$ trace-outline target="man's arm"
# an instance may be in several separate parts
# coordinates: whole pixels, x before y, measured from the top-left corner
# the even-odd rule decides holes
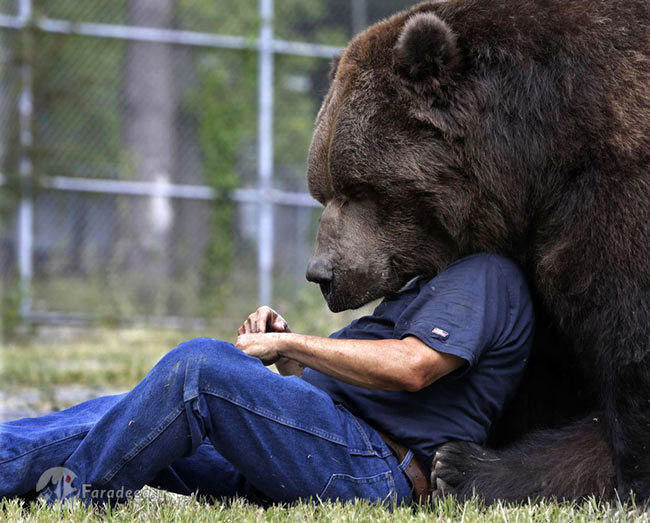
[[[302,335],[293,333],[268,333],[239,335],[236,345],[246,353],[266,361],[273,361],[283,357],[288,358],[345,382],[370,389],[417,391],[424,388],[463,365],[464,360],[459,357],[439,352],[431,348],[415,337],[410,336],[400,340],[345,340]]]

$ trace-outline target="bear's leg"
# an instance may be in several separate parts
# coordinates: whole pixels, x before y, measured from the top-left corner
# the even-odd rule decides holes
[[[611,375],[606,377],[604,400],[606,426],[609,428],[609,437],[614,453],[614,463],[616,475],[617,496],[625,500],[632,494],[638,501],[650,499],[650,362],[650,357],[644,360],[625,363],[614,363],[610,370]]]
[[[600,383],[603,424],[613,454],[616,494],[619,499],[627,500],[631,493],[638,502],[650,499],[650,284],[650,274],[645,279],[639,266],[630,273],[640,275],[638,280],[630,280],[612,271],[603,270],[591,277],[589,299],[572,308],[566,299],[558,302],[557,310],[567,318],[567,325],[573,327],[581,344],[577,347],[592,348],[577,351],[585,362],[593,362]],[[647,269],[647,258],[642,266]],[[586,255],[587,260],[596,258]]]
[[[599,498],[611,498],[614,491],[614,471],[610,448],[606,440],[603,425],[598,417],[592,416],[561,429],[533,432],[506,449],[492,450],[467,442],[451,442],[441,446],[438,450],[432,464],[432,488],[438,492],[455,494],[462,499],[477,495],[489,503],[499,500],[514,501],[536,500],[540,498],[579,499],[594,495]]]

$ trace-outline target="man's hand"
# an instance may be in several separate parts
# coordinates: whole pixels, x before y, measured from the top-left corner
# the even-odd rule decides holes
[[[268,306],[262,306],[253,313],[249,315],[247,319],[238,330],[238,335],[254,333],[279,332],[291,332],[285,319],[279,314]]]
[[[279,350],[280,348],[280,338],[283,334],[267,333],[252,333],[248,334],[240,334],[235,344],[237,348],[249,355],[258,358],[267,366],[276,363],[280,358]]]
[[[239,329],[238,334],[239,336],[235,345],[248,354],[252,356],[259,357],[266,366],[275,363],[278,370],[282,375],[301,375],[303,367],[293,360],[286,358],[278,357],[277,353],[267,353],[271,340],[265,339],[258,337],[253,339],[247,336],[254,334],[257,335],[272,332],[290,333],[292,332],[284,318],[274,310],[267,306],[262,306],[249,316]],[[257,355],[261,353],[264,357]]]

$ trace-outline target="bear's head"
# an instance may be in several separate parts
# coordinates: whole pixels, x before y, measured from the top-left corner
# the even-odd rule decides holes
[[[394,292],[415,275],[435,273],[460,254],[457,235],[468,206],[461,201],[465,190],[462,177],[463,105],[459,100],[458,82],[464,64],[454,34],[441,19],[425,7],[421,11],[398,15],[369,29],[354,40],[332,64],[331,86],[318,115],[310,152],[307,178],[310,192],[325,208],[320,218],[315,250],[307,268],[307,279],[318,283],[330,309],[335,312],[360,306],[374,299]],[[444,214],[434,211],[445,208]]]
[[[307,279],[319,283],[331,310],[340,312],[396,291],[414,275],[433,276],[454,259],[473,252],[498,252],[516,259],[533,278],[548,269],[553,274],[576,239],[566,224],[582,216],[576,209],[594,204],[601,214],[603,207],[585,188],[602,191],[608,200],[620,186],[605,187],[595,173],[607,171],[612,184],[638,169],[647,154],[647,67],[630,45],[647,46],[619,28],[632,24],[640,34],[648,27],[624,10],[616,23],[603,24],[600,2],[505,2],[446,0],[422,3],[373,26],[355,38],[333,64],[330,89],[319,112],[310,152],[307,176],[310,193],[325,206],[320,221],[315,250],[307,270]],[[579,287],[567,260],[562,283],[551,277],[544,285]],[[594,237],[589,224],[592,214],[584,214],[585,243]],[[645,0],[636,0],[629,5],[642,6]],[[613,208],[630,203],[606,203]],[[612,49],[631,49],[614,55]]]

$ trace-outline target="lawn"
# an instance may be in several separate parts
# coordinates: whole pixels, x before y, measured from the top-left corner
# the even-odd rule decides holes
[[[0,502],[0,521],[89,521],[102,520],[125,521],[312,521],[507,521],[520,522],[553,521],[581,522],[604,521],[650,521],[650,514],[632,506],[601,503],[591,500],[576,504],[547,502],[516,505],[502,504],[486,507],[476,500],[459,504],[452,498],[436,501],[432,506],[414,509],[401,508],[394,511],[360,502],[350,505],[303,503],[292,506],[279,506],[263,509],[240,500],[224,503],[174,495],[147,488],[128,503],[110,511],[86,508],[78,504],[72,506],[48,508],[37,502],[25,507],[16,500]],[[127,390],[135,384],[165,352],[184,340],[197,335],[208,335],[233,341],[232,328],[220,332],[182,332],[171,330],[123,330],[101,329],[83,332],[49,331],[26,343],[7,344],[0,349],[0,411],[7,420],[11,412],[33,414],[59,409],[99,394]],[[337,318],[330,326],[332,331],[348,318]],[[303,330],[318,331],[322,329],[305,326]]]
[[[279,506],[263,509],[240,500],[224,503],[211,503],[200,501],[193,497],[183,497],[146,491],[140,496],[126,504],[112,510],[88,509],[78,503],[71,506],[48,508],[37,502],[24,509],[17,501],[0,503],[0,517],[10,521],[32,521],[47,522],[63,520],[73,522],[108,521],[127,521],[148,522],[152,521],[223,522],[296,522],[319,521],[356,522],[428,522],[432,521],[449,522],[455,521],[472,522],[545,522],[549,521],[590,523],[600,521],[648,521],[648,514],[635,509],[603,504],[591,501],[577,505],[548,503],[515,506],[502,504],[485,507],[475,501],[460,504],[449,498],[437,502],[432,506],[418,509],[402,508],[392,511],[362,502],[344,505],[335,503],[316,504],[303,503],[292,506]]]

